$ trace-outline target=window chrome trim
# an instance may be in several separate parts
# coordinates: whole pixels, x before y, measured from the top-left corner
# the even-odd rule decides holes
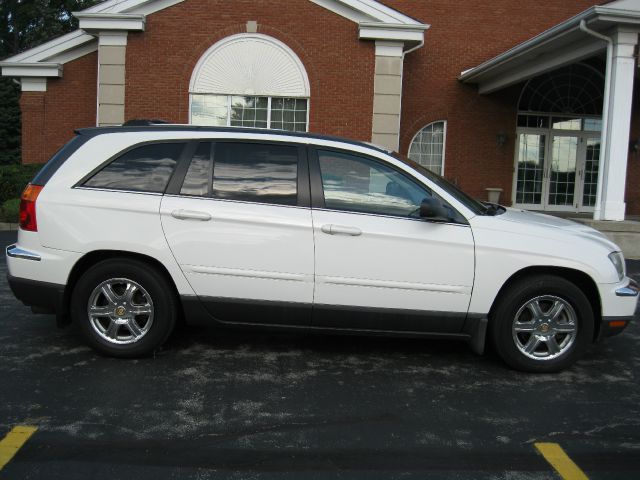
[[[308,210],[312,209],[309,206],[289,205],[274,203],[259,202],[255,202],[244,200],[225,199],[213,197],[205,196],[188,195],[174,194],[170,194],[166,193],[162,196],[167,197],[187,199],[202,200],[221,202],[238,203],[242,204],[255,205],[260,205],[276,207],[290,208],[294,208]]]
[[[41,261],[41,256],[37,254],[23,249],[18,247],[15,243],[6,247],[6,255],[13,258],[17,258],[22,259],[36,261]]]
[[[321,208],[313,207],[312,210],[330,212],[335,213],[339,213],[360,215],[392,219],[419,222],[424,223],[439,224],[457,226],[470,227],[470,225],[461,223],[453,222],[447,222],[431,220],[427,218],[417,218],[396,216],[392,215],[388,215],[365,212],[360,212],[348,210],[338,210],[325,208]]]
[[[72,187],[71,189],[100,191],[109,192],[127,193],[157,196],[163,196],[163,193],[159,192],[153,192],[130,190],[120,189],[112,188],[114,189],[109,188],[99,187],[93,187],[81,185],[77,185]]]

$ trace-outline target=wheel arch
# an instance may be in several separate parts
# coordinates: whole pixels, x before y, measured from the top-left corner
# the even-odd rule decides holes
[[[599,334],[602,316],[602,311],[600,295],[595,281],[587,274],[581,271],[569,268],[550,266],[530,266],[522,269],[516,272],[507,279],[498,292],[494,299],[488,315],[490,325],[494,311],[505,291],[509,289],[513,284],[524,278],[536,275],[555,275],[573,283],[584,293],[591,305],[595,321],[593,342],[597,339]]]
[[[68,315],[72,293],[80,277],[91,267],[101,261],[112,259],[132,259],[140,261],[149,265],[158,270],[165,278],[171,286],[179,307],[179,321],[183,321],[184,315],[182,304],[180,301],[180,296],[176,285],[166,266],[156,259],[150,256],[144,254],[132,252],[116,250],[96,250],[86,254],[77,261],[70,272],[65,289],[63,299],[63,303],[65,314],[62,318],[58,317],[58,323],[66,324],[71,322],[70,314]]]

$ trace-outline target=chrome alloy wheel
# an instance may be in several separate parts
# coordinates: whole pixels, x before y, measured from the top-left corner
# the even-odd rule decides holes
[[[516,346],[521,353],[530,358],[544,361],[553,359],[568,351],[576,340],[578,329],[577,316],[573,307],[565,300],[559,297],[550,295],[545,295],[531,299],[520,308],[516,314],[512,326],[512,336]]]
[[[154,308],[152,298],[143,287],[133,280],[122,278],[112,278],[101,283],[94,289],[89,297],[87,312],[91,326],[98,335],[109,343],[122,345],[136,343],[149,332],[154,320]]]

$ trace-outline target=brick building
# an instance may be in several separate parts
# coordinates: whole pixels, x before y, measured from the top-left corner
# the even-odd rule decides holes
[[[590,0],[549,0],[545,2],[448,0],[167,0],[109,0],[78,13],[80,29],[1,62],[3,75],[17,77],[22,84],[23,162],[44,162],[80,127],[118,124],[133,118],[156,118],[182,123],[280,128],[343,136],[373,142],[403,153],[450,179],[477,198],[486,198],[491,189],[501,193],[500,203],[544,211],[593,212],[597,219],[619,220],[630,214],[640,215],[640,116],[632,104],[638,90],[634,83],[640,14],[640,0],[620,0],[596,5]]]

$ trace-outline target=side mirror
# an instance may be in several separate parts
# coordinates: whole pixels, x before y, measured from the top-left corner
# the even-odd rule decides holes
[[[450,220],[448,212],[446,208],[436,199],[431,197],[427,197],[421,202],[419,214],[421,218],[446,222]]]

